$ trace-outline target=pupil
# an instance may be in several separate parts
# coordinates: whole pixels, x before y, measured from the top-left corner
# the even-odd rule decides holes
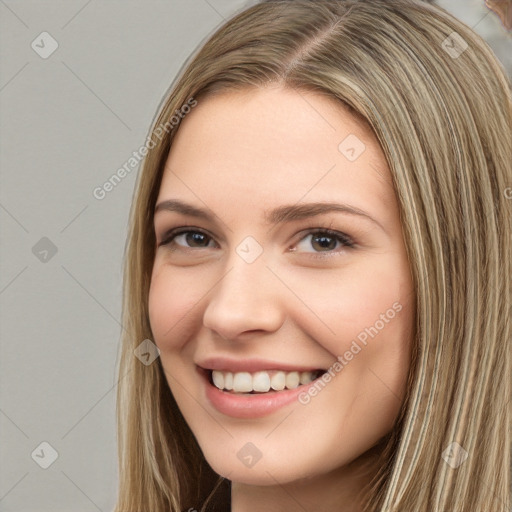
[[[326,236],[316,236],[312,239],[318,241],[322,249],[334,249],[336,244],[336,240],[334,238]],[[334,247],[333,245],[334,242]]]
[[[187,234],[187,243],[189,243],[189,245],[194,245],[195,242],[198,242],[200,246],[201,245],[201,241],[205,242],[204,241],[206,238],[204,234],[200,233],[191,233]]]

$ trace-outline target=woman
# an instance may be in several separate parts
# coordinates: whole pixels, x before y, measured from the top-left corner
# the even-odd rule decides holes
[[[284,1],[263,2],[239,13],[219,28],[187,63],[162,106],[147,140],[148,151],[136,186],[125,263],[123,316],[126,333],[122,341],[118,398],[120,485],[116,512],[201,510],[430,511],[505,511],[510,509],[511,299],[510,185],[512,108],[510,84],[500,64],[480,37],[439,7],[411,0]]]

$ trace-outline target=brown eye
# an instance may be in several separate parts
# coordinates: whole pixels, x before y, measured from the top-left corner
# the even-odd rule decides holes
[[[204,247],[205,241],[207,247],[208,237],[201,232],[197,232],[189,231],[191,232],[186,232],[181,235],[184,235],[184,239],[189,246],[195,247],[199,246],[200,247]]]
[[[337,243],[337,239],[333,237],[329,236],[314,234],[312,237],[312,245],[315,249],[319,249],[320,251],[327,250],[332,250],[336,248]]]
[[[208,235],[202,231],[194,230],[182,230],[181,231],[175,230],[171,231],[159,245],[169,245],[174,244],[181,247],[188,248],[204,248],[208,247],[209,242],[214,240]]]
[[[322,229],[317,229],[306,234],[297,245],[296,247],[305,252],[327,252],[325,253],[338,252],[335,248],[351,248],[355,245],[351,238],[343,233],[335,231]],[[313,251],[307,250],[313,247]]]

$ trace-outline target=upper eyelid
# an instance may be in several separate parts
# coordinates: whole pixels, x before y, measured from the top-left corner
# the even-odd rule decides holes
[[[191,232],[198,232],[203,234],[207,236],[216,242],[216,237],[208,232],[208,231],[201,228],[197,228],[193,226],[182,226],[180,227],[172,228],[164,231],[161,238],[162,238],[161,243],[165,242],[167,239],[174,238],[180,235]]]

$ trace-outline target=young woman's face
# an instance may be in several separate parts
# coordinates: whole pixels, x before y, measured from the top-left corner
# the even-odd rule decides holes
[[[375,137],[341,105],[321,95],[275,88],[221,94],[201,101],[183,120],[166,163],[154,220],[157,247],[149,297],[150,323],[167,380],[178,405],[213,470],[233,481],[257,485],[280,485],[305,478],[317,481],[331,476],[375,445],[392,427],[403,398],[409,364],[414,295],[396,199],[385,157]],[[213,368],[217,386],[210,382]],[[327,372],[317,378],[316,370]]]

